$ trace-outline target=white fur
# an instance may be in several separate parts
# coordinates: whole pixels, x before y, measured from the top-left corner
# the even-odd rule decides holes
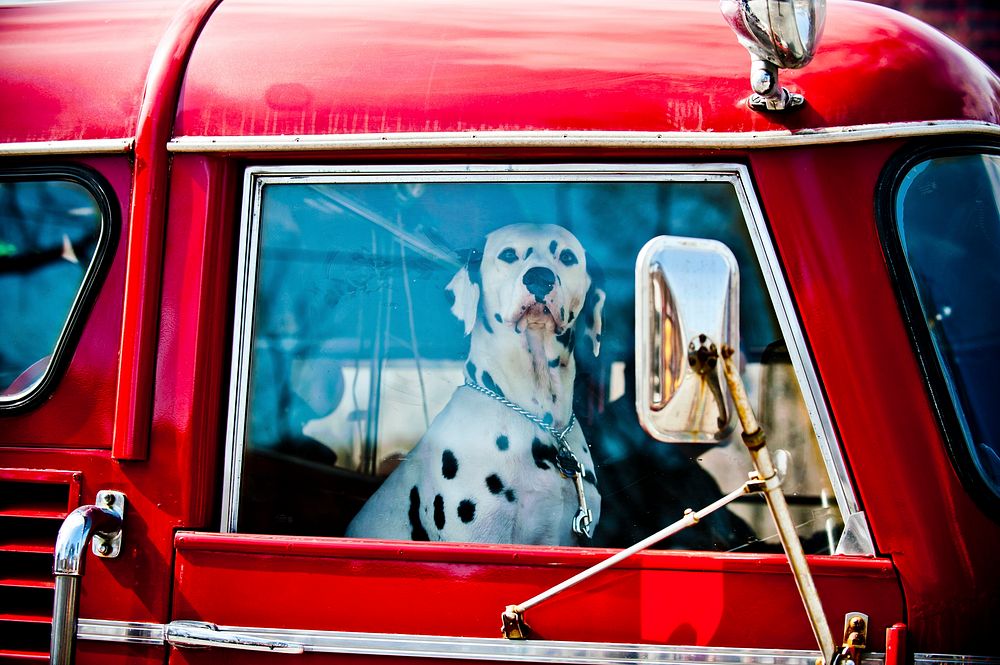
[[[412,451],[369,500],[348,527],[347,536],[477,542],[569,545],[578,542],[570,526],[579,506],[574,483],[557,472],[550,458],[557,446],[552,436],[512,409],[469,387],[459,387]],[[591,339],[594,353],[598,353],[605,293],[592,286],[585,251],[573,234],[559,226],[518,224],[501,228],[488,235],[480,259],[459,271],[447,286],[456,298],[452,310],[471,335],[466,377],[490,389],[499,388],[506,398],[542,419],[549,418],[558,430],[566,426],[572,413],[575,362],[569,338],[582,334]],[[596,525],[600,515],[600,501],[592,457],[578,425],[567,436],[567,443],[589,474],[584,491]],[[551,288],[537,287],[534,294],[524,280],[532,268],[538,269],[531,275],[551,275]],[[449,454],[458,468],[450,478]]]

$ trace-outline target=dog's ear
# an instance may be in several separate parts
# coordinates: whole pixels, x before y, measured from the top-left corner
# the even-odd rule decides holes
[[[450,293],[453,299],[451,310],[456,317],[463,322],[465,335],[469,335],[473,329],[479,308],[479,301],[481,292],[480,279],[481,252],[472,249],[465,265],[459,269],[445,289]]]
[[[606,297],[605,291],[598,287],[592,286],[588,294],[583,313],[584,335],[591,341],[594,357],[599,355],[603,326],[603,313]]]
[[[603,326],[603,312],[607,295],[603,288],[604,278],[603,272],[593,259],[592,255],[587,252],[587,271],[592,283],[586,297],[582,313],[583,333],[591,341],[594,357],[599,356]]]

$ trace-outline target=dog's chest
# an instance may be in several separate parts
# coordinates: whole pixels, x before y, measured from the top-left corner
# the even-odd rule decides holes
[[[575,481],[560,473],[557,463],[560,447],[552,435],[518,414],[498,404],[483,408],[484,402],[478,401],[480,421],[458,423],[454,421],[435,437],[436,459],[428,466],[436,471],[434,480],[446,511],[450,504],[465,506],[468,522],[451,523],[445,517],[441,537],[447,540],[480,540],[485,533],[496,542],[508,542],[548,544],[576,544],[577,540],[572,531],[572,523],[581,505]],[[591,454],[579,429],[575,427],[566,438],[566,444],[580,463],[583,473],[582,484],[587,507],[593,512],[595,523],[599,516],[600,500]],[[474,505],[474,516],[469,512]]]

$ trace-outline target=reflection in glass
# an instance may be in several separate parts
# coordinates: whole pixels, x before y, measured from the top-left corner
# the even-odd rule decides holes
[[[1000,497],[1000,411],[996,407],[998,396],[996,378],[1000,372],[1000,275],[1000,157],[992,155],[968,155],[927,160],[916,165],[903,180],[896,201],[896,214],[901,242],[924,317],[960,421],[968,451],[978,472],[993,492]]]
[[[80,184],[62,180],[12,180],[0,180],[0,291],[3,301],[0,314],[0,399],[13,401],[29,393],[41,380],[49,366],[52,355],[96,251],[101,228],[102,214],[91,193]]]
[[[490,231],[514,223],[556,224],[570,230],[586,249],[588,266],[597,266],[606,296],[600,354],[578,353],[574,411],[595,457],[603,510],[594,544],[625,547],[680,517],[685,508],[704,506],[743,482],[751,466],[741,443],[730,438],[713,447],[666,446],[647,437],[638,424],[635,409],[634,344],[634,258],[649,238],[664,234],[715,239],[729,246],[741,267],[741,348],[751,385],[758,386],[765,350],[782,339],[734,188],[726,182],[616,181],[515,182],[511,181],[369,182],[319,176],[307,179],[265,179],[253,218],[260,230],[253,328],[250,397],[240,499],[239,531],[340,536],[355,513],[418,440],[461,383],[469,344],[462,323],[452,314],[445,286]],[[750,501],[732,511],[722,511],[664,544],[673,548],[727,550],[736,548],[779,549],[756,524],[767,508]],[[827,519],[840,521],[835,509],[821,508],[822,492],[829,491],[819,454],[803,456],[802,464],[816,464],[816,471],[788,493],[801,495],[804,537],[820,534],[813,551],[828,551]],[[776,391],[781,400],[803,401],[795,382]],[[807,437],[793,437],[804,448],[816,445],[806,418]],[[775,430],[794,418],[777,409]]]

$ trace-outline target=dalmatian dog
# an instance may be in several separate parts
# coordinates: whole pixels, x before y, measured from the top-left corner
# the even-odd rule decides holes
[[[586,252],[577,238],[564,228],[554,225],[514,224],[493,231],[446,287],[454,299],[451,310],[464,324],[466,335],[471,335],[464,385],[458,388],[414,448],[362,508],[347,528],[347,536],[389,539],[556,545],[586,544],[586,536],[574,531],[573,524],[580,511],[579,484],[591,514],[590,535],[599,518],[601,503],[592,456],[579,426],[573,423],[574,349],[578,336],[587,338],[595,355],[599,352],[605,292],[592,283]],[[568,447],[580,465],[580,480],[567,477],[558,469]],[[561,445],[554,433],[568,430]]]

